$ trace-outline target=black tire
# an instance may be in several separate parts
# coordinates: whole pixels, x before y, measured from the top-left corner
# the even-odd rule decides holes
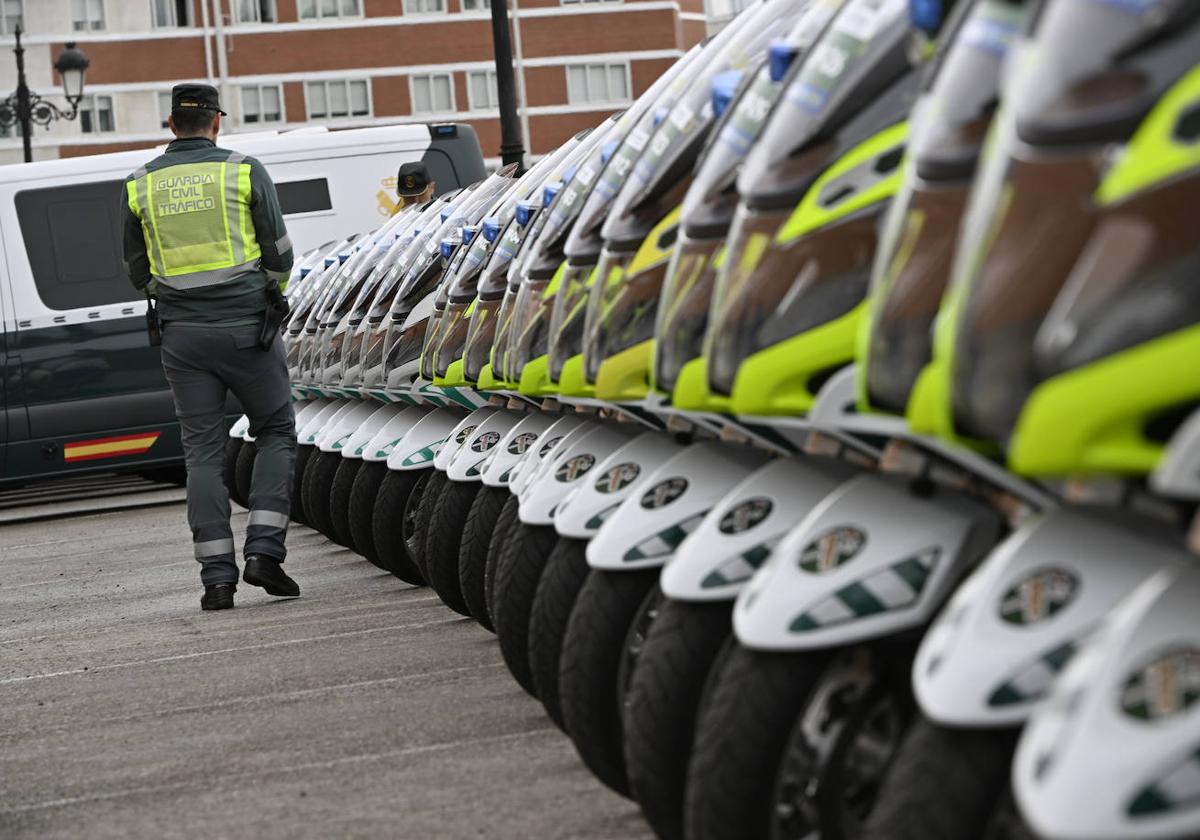
[[[625,759],[631,793],[657,835],[665,840],[683,839],[684,798],[696,720],[705,685],[724,643],[731,637],[731,602],[695,603],[663,599],[632,674],[623,723]]]
[[[381,484],[388,472],[385,462],[363,462],[354,480],[349,499],[348,510],[349,528],[353,538],[355,550],[376,566],[386,571],[391,571],[381,561],[374,537],[374,522],[373,515]]]
[[[429,585],[449,608],[467,617],[472,615],[463,595],[459,575],[459,553],[464,527],[464,521],[481,486],[478,482],[467,483],[447,481],[437,499],[431,516],[426,547],[426,566]]]
[[[303,503],[303,479],[306,468],[311,458],[315,448],[309,445],[298,445],[294,462],[291,495],[291,519],[299,524],[308,525],[308,520],[305,514]]]
[[[529,617],[529,663],[535,694],[541,701],[549,717],[561,729],[565,729],[562,712],[559,685],[559,672],[563,642],[568,622],[579,593],[588,577],[589,569],[585,555],[587,540],[560,537],[546,562],[546,566],[538,583]]]
[[[236,494],[231,494],[232,499],[244,508],[249,509],[254,462],[257,454],[256,444],[251,443],[240,448],[235,466],[235,482]]]
[[[920,718],[909,730],[882,785],[874,808],[866,823],[863,836],[878,840],[957,840],[968,837],[1007,837],[1016,835],[1002,811],[1017,734],[1015,729],[989,730],[949,729]]]
[[[445,472],[430,468],[421,471],[427,474],[425,483],[414,492],[406,508],[405,537],[409,555],[420,571],[423,579],[428,583],[429,577],[427,563],[430,528],[437,502],[448,481]]]
[[[510,533],[496,568],[493,601],[493,618],[503,658],[514,678],[530,695],[537,696],[529,663],[529,628],[530,614],[540,578],[548,557],[558,538],[552,526],[536,526],[518,523]]]
[[[591,569],[574,605],[564,637],[560,663],[559,688],[565,727],[583,761],[602,783],[624,796],[630,795],[624,761],[622,715],[624,696],[621,685],[622,669],[631,628],[649,595],[655,591],[660,569],[614,572]]]
[[[416,487],[424,484],[428,470],[410,471],[400,471],[388,470],[381,481],[372,514],[372,533],[380,564],[398,578],[413,585],[422,586],[425,580],[408,553],[403,525],[406,508]]]
[[[685,798],[685,833],[689,840],[767,840],[769,832],[776,777],[794,722],[827,663],[827,654],[783,654],[752,651],[735,644],[723,653],[718,672],[714,673],[697,720]]]
[[[482,486],[473,501],[463,527],[458,559],[458,569],[460,589],[469,612],[486,630],[496,632],[488,610],[485,584],[488,550],[504,505],[510,494],[505,487]]]
[[[332,531],[334,541],[361,554],[356,547],[349,519],[349,504],[354,481],[363,463],[360,459],[350,459],[341,457],[332,482],[329,502]]]
[[[223,481],[232,501],[237,501],[235,497],[237,493],[236,482],[236,467],[238,455],[245,442],[240,438],[230,437],[225,443],[223,463]]]
[[[519,523],[518,514],[519,505],[518,498],[510,493],[504,504],[498,517],[488,548],[485,566],[484,589],[486,610],[493,627],[495,623],[495,606],[494,602],[496,570],[508,539],[515,527]]]
[[[332,540],[332,527],[329,502],[333,480],[341,458],[340,454],[332,452],[315,451],[305,469],[303,489],[304,507],[310,526]]]

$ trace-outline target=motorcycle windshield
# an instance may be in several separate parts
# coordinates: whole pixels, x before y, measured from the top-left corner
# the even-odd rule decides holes
[[[938,61],[928,90],[915,110],[905,182],[889,214],[873,271],[871,313],[868,320],[866,358],[860,360],[859,375],[865,377],[866,398],[872,407],[903,414],[918,374],[932,358],[932,325],[948,283],[960,225],[987,130],[998,105],[1001,68],[1010,46],[1020,32],[1023,16],[1022,4],[1000,0],[977,2],[957,32],[943,35],[950,43]]]
[[[1113,160],[1105,152],[1114,141],[1127,140],[1167,86],[1195,63],[1196,3],[1172,2],[1149,3],[1107,3],[1096,0],[1064,0],[1043,8],[1030,42],[1024,45],[1003,99],[1014,104],[998,118],[994,141],[972,194],[952,277],[951,402],[956,429],[967,435],[1002,442],[1008,439],[1026,397],[1044,376],[1142,340],[1146,335],[1143,306],[1161,313],[1187,297],[1182,280],[1196,256],[1167,218],[1177,211],[1184,214],[1186,182],[1163,184],[1131,201],[1102,207],[1094,197]],[[1060,298],[1062,317],[1043,327]],[[1086,325],[1095,330],[1087,336],[1070,334],[1072,327]],[[1169,315],[1149,331],[1176,322]]]
[[[866,294],[882,215],[898,184],[909,112],[920,81],[908,61],[909,25],[905,3],[892,0],[849,0],[799,66],[738,178],[743,203],[735,217],[713,295],[705,343],[709,387],[715,394],[732,395],[739,368],[748,358],[781,343],[855,315]],[[819,360],[789,356],[780,361],[794,365],[809,399],[823,376],[850,361],[854,349],[851,323],[829,332]]]
[[[550,381],[558,382],[564,367],[570,359],[582,353],[586,312],[589,293],[589,285],[595,273],[595,262],[581,263],[568,262],[554,300],[550,327],[549,350]]]
[[[471,317],[463,354],[464,362],[464,377],[471,382],[479,382],[484,366],[490,362],[491,349],[495,339],[497,318],[501,302],[500,298],[485,300],[480,296]]]

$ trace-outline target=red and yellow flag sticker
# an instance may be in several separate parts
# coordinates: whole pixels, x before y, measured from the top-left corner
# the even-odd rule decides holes
[[[141,454],[147,452],[160,436],[160,431],[139,434],[73,442],[64,445],[64,462],[72,462]]]

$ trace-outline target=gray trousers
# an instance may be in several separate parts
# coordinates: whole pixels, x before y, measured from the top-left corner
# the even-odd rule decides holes
[[[246,411],[257,450],[253,471],[249,515],[244,553],[265,555],[282,562],[286,555],[285,540],[290,511],[290,497],[297,440],[283,342],[278,338],[268,352],[257,348],[257,326],[230,328],[167,324],[163,332],[162,357],[164,372],[172,390],[187,466],[187,515],[193,538],[195,557],[200,563],[203,585],[237,582],[238,576],[230,518],[229,496],[223,480],[223,459],[227,435],[225,413],[227,391],[232,391]]]

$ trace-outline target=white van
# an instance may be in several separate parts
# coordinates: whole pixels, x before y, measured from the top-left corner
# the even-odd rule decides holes
[[[157,149],[0,166],[0,486],[51,476],[90,471],[145,471],[182,464],[179,432],[157,349],[149,346],[145,328],[145,305],[133,288],[122,266],[120,210],[125,176],[161,152]],[[396,170],[406,161],[425,160],[440,193],[470,184],[486,175],[479,143],[470,126],[443,124],[390,126],[338,131],[316,129],[221,136],[219,145],[259,158],[275,181],[296,255],[329,241],[378,227],[394,209]]]

